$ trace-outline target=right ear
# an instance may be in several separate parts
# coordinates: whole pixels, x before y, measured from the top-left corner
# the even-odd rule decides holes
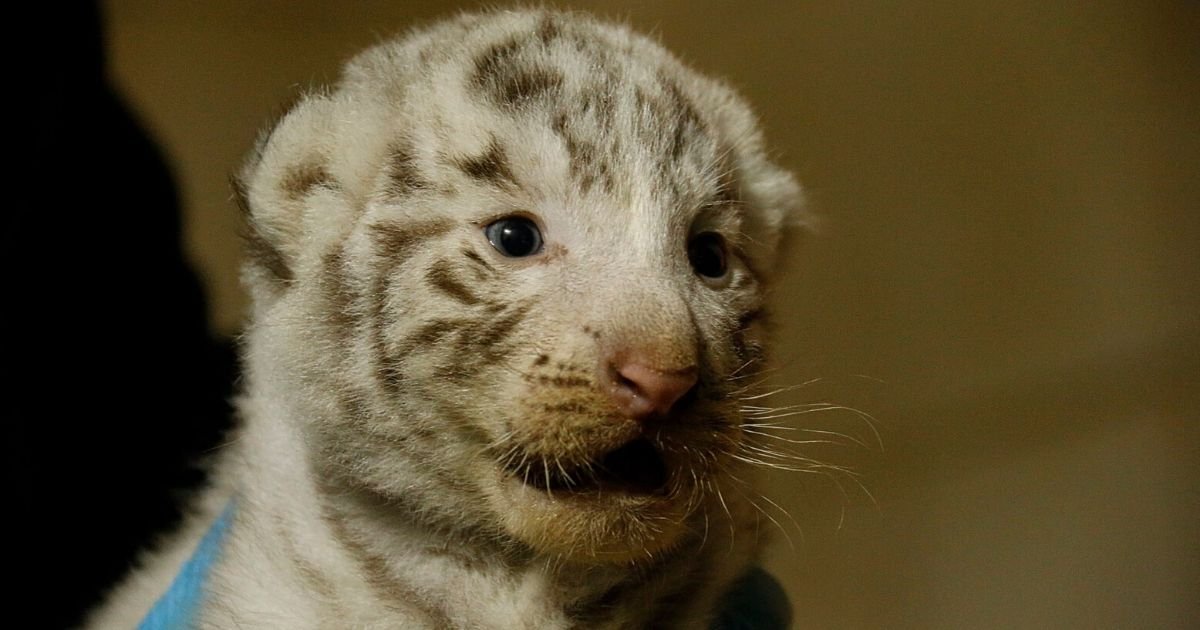
[[[260,135],[255,147],[231,182],[235,200],[243,214],[245,251],[243,279],[255,300],[272,301],[294,283],[301,272],[307,236],[317,215],[331,212],[330,202],[341,207],[341,188],[332,169],[334,131],[331,127],[332,102],[320,95],[307,95],[300,98],[274,125]]]

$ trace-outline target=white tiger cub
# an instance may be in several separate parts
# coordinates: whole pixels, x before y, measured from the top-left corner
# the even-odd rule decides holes
[[[166,590],[220,512],[227,521],[192,617],[174,628],[705,628],[721,595],[755,559],[759,516],[747,497],[756,477],[738,398],[762,361],[763,295],[783,229],[801,223],[799,185],[767,159],[752,112],[727,86],[697,74],[646,37],[576,14],[531,10],[461,16],[375,47],[352,59],[334,88],[305,96],[263,137],[237,179],[251,230],[251,255],[243,274],[254,304],[244,349],[243,424],[215,469],[216,482],[190,526],[145,563],[90,620],[95,628],[134,628]]]

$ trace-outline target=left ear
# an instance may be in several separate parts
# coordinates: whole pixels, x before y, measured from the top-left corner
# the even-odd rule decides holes
[[[816,229],[817,219],[807,211],[801,186],[793,175],[770,160],[767,153],[760,124],[750,106],[734,91],[722,83],[709,81],[706,89],[699,92],[698,97],[708,99],[715,113],[713,121],[720,136],[730,143],[728,170],[733,177],[737,198],[744,207],[742,230],[747,241],[744,253],[753,267],[768,276],[777,266],[780,245],[786,236]]]
[[[802,188],[791,173],[766,160],[761,154],[743,157],[739,168],[740,182],[740,192],[747,207],[743,229],[752,242],[752,246],[747,253],[752,256],[757,267],[768,273],[776,268],[780,257],[783,253],[782,248],[796,233],[815,230],[817,226],[816,218],[806,210]]]

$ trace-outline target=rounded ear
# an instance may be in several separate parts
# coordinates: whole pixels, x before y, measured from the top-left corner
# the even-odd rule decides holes
[[[321,215],[340,214],[331,204],[341,206],[342,189],[334,170],[332,101],[320,95],[308,95],[301,98],[271,127],[260,135],[256,145],[237,174],[231,178],[235,199],[242,211],[244,222],[245,259],[243,267],[243,280],[256,300],[275,297],[295,281],[303,263],[304,249],[312,246],[307,241],[313,222],[321,220]]]
[[[742,232],[747,242],[743,252],[750,265],[766,280],[777,266],[780,246],[784,236],[818,228],[816,218],[807,211],[801,186],[791,173],[772,162],[768,157],[760,124],[748,103],[726,84],[710,79],[702,80],[705,88],[696,97],[709,100],[716,114],[714,121],[721,135],[729,140],[729,173],[736,198],[743,206]]]
[[[740,191],[747,210],[744,230],[751,241],[747,254],[751,256],[756,267],[769,275],[776,267],[786,245],[797,233],[817,230],[817,219],[807,210],[802,189],[793,175],[758,155],[748,158],[739,169],[741,180]]]

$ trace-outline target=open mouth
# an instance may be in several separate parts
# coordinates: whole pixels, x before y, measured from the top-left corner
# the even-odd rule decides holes
[[[659,450],[646,438],[637,438],[587,464],[570,467],[561,466],[552,461],[542,460],[527,462],[514,471],[525,484],[546,491],[575,493],[593,491],[613,491],[636,495],[664,494],[669,477],[666,464]]]

